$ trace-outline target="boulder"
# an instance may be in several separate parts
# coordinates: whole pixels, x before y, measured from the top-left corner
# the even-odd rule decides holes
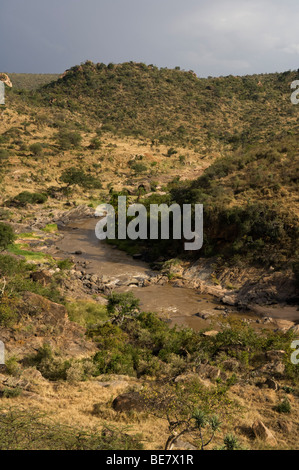
[[[118,412],[138,411],[140,412],[145,410],[146,406],[145,400],[140,393],[136,392],[132,392],[130,393],[122,394],[115,398],[112,404],[113,409]]]
[[[0,328],[2,337],[8,353],[17,355],[21,358],[30,354],[35,354],[37,350],[46,343],[53,349],[62,351],[66,357],[86,357],[96,351],[96,346],[91,342],[84,338],[85,328],[70,321],[65,307],[46,298],[30,292],[26,292],[18,305],[18,312],[23,328],[18,329]]]
[[[265,383],[266,386],[270,389],[277,391],[279,389],[279,385],[278,384],[274,379],[270,378],[268,378]]]
[[[254,422],[252,426],[252,430],[254,434],[257,439],[260,439],[265,442],[272,446],[276,446],[277,445],[277,441],[273,434],[265,425],[261,420],[258,420]]]
[[[199,375],[201,378],[206,379],[215,380],[219,378],[225,381],[227,377],[225,373],[223,372],[218,368],[214,366],[212,366],[208,364],[201,364],[201,365],[197,367],[196,371]]]
[[[219,332],[215,330],[211,330],[211,331],[204,332],[203,335],[203,336],[208,337],[214,337],[218,335],[219,333]]]
[[[39,282],[41,284],[45,287],[47,285],[51,283],[52,277],[51,273],[48,271],[38,271],[30,274],[30,278],[35,282]]]

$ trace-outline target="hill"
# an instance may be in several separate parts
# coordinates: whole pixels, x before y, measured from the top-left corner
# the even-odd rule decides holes
[[[58,74],[37,74],[15,73],[8,74],[11,79],[13,86],[17,89],[34,90],[41,86],[45,85],[52,81],[56,81],[60,75]]]
[[[101,125],[103,131],[109,131],[122,135],[148,138],[155,142],[170,144],[175,142],[193,146],[204,152],[203,147],[216,140],[220,145],[229,146],[247,145],[264,140],[272,136],[285,134],[298,128],[298,108],[290,104],[290,83],[298,77],[297,72],[236,77],[232,76],[206,79],[198,78],[194,73],[178,70],[160,69],[140,63],[125,63],[120,65],[87,63],[69,69],[62,78],[45,86],[36,93],[43,105],[55,107],[84,115]]]

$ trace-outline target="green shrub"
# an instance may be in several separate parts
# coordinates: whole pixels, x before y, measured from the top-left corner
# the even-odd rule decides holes
[[[288,414],[291,413],[291,406],[290,402],[286,397],[283,401],[278,404],[275,408],[276,411],[280,413],[284,413]]]
[[[0,222],[0,251],[2,251],[6,249],[9,245],[13,243],[16,238],[16,237],[13,230],[11,226],[4,223]]]
[[[3,161],[7,160],[9,157],[9,152],[5,149],[0,149],[0,162]]]
[[[59,147],[63,150],[67,150],[80,147],[80,145],[82,141],[82,136],[77,132],[72,132],[65,130],[63,130],[59,132],[57,139]]]
[[[5,387],[3,390],[3,397],[6,398],[14,398],[20,396],[22,393],[22,388],[18,387],[12,388]]]
[[[41,156],[43,152],[43,145],[39,143],[35,143],[31,145],[30,145],[29,149],[32,154],[36,156]]]
[[[68,188],[75,185],[88,189],[101,189],[102,185],[100,181],[95,177],[91,175],[87,174],[80,168],[71,167],[71,168],[65,170],[62,174],[60,178],[61,182],[66,184]]]
[[[44,204],[47,200],[48,198],[46,194],[38,193],[31,193],[28,191],[23,191],[12,199],[9,202],[10,205],[15,205],[19,207],[24,207],[28,204]]]

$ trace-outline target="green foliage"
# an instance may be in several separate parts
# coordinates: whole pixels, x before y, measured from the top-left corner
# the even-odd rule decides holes
[[[283,413],[287,414],[291,413],[291,406],[290,401],[286,398],[276,406],[275,409],[278,413]]]
[[[92,302],[79,301],[77,302],[73,302],[66,305],[68,313],[69,319],[74,322],[80,324],[85,327],[94,327],[99,324],[108,319],[106,307]]]
[[[89,174],[86,174],[83,169],[72,167],[65,170],[62,174],[60,178],[60,182],[67,184],[67,187],[77,185],[83,188],[90,189],[101,189],[102,185],[100,181],[95,177]]]
[[[33,143],[29,148],[30,152],[34,155],[37,156],[41,156],[43,152],[43,145],[39,143]]]
[[[58,145],[61,150],[66,150],[79,148],[82,141],[82,136],[77,132],[72,132],[65,130],[61,130],[58,135],[57,139]]]
[[[102,144],[100,140],[98,140],[100,139],[96,137],[92,139],[90,143],[89,148],[93,150],[99,150],[101,148]]]
[[[7,160],[9,157],[9,153],[6,149],[0,148],[0,162]]]
[[[20,396],[22,393],[22,388],[18,387],[12,388],[9,388],[7,387],[3,389],[3,397],[6,398],[14,398]]]
[[[138,309],[139,305],[139,300],[130,292],[126,293],[113,293],[109,296],[107,310],[110,315],[120,315],[124,316],[133,314]]]
[[[223,446],[222,450],[232,451],[241,449],[240,448],[240,447],[237,437],[233,434],[227,434],[224,438],[224,448]]]
[[[57,288],[57,283],[54,275],[51,284],[45,287],[38,282],[34,282],[30,277],[30,273],[35,269],[34,265],[30,264],[23,260],[20,260],[8,255],[0,255],[0,277],[5,277],[6,283],[5,292],[10,300],[14,299],[17,300],[21,294],[27,291],[32,292],[45,297],[55,302],[62,302],[63,298]]]
[[[102,131],[137,137],[141,136],[166,145],[172,146],[176,143],[196,146],[202,144],[210,145],[216,141],[229,149],[247,145],[248,142],[258,142],[261,138],[266,140],[274,133],[280,134],[287,133],[294,122],[285,117],[290,115],[289,92],[289,83],[297,78],[296,72],[291,72],[281,82],[279,74],[268,74],[239,77],[199,78],[192,72],[155,67],[133,62],[114,65],[95,64],[87,62],[73,67],[60,79],[43,87],[30,97],[34,103],[66,111],[75,110],[81,114],[82,118],[102,122]],[[265,113],[265,103],[269,104],[269,112]],[[292,112],[296,117],[298,110],[293,107]],[[279,109],[277,113],[277,103],[280,103]]]
[[[28,191],[23,191],[8,202],[7,204],[19,207],[24,207],[28,204],[44,204],[47,200],[48,198],[46,194],[38,193],[32,193]]]
[[[67,258],[66,259],[60,260],[57,262],[57,266],[60,270],[64,271],[65,270],[70,270],[74,264],[73,261]]]
[[[2,251],[6,249],[11,243],[13,243],[16,238],[14,231],[11,226],[4,223],[0,222],[0,251]]]
[[[58,231],[58,227],[57,224],[47,224],[42,230],[47,233],[54,233]]]

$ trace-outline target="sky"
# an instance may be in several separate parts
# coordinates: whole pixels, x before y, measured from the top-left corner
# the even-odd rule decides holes
[[[193,70],[199,77],[279,72],[299,69],[299,0],[107,0],[0,0],[0,72],[14,73],[60,73],[73,66],[89,60],[94,62],[117,63],[132,61],[170,68],[178,66],[185,70]]]

